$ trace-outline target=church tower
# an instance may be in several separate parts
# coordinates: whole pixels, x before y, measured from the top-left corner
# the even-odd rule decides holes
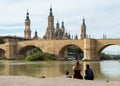
[[[86,37],[86,30],[85,19],[83,17],[83,22],[81,26],[81,39],[85,39]]]
[[[34,39],[38,39],[39,38],[37,32],[37,31],[36,29],[35,34],[33,38]]]
[[[46,33],[44,37],[44,39],[45,39],[49,40],[54,39],[55,35],[54,32],[55,34],[54,23],[54,17],[52,13],[52,8],[50,6],[50,12],[48,18],[48,25]]]
[[[31,32],[30,25],[29,12],[27,11],[25,22],[25,27],[24,34],[24,38],[29,39],[31,39]]]
[[[63,35],[65,32],[64,22],[62,20],[62,24],[61,28]]]

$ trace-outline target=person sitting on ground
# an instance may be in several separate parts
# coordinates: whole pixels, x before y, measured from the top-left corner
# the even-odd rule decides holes
[[[75,65],[74,67],[73,65],[74,75],[73,73],[73,78],[82,79],[83,79],[82,75],[81,74],[81,66],[78,60]]]
[[[94,76],[93,71],[90,67],[89,64],[86,64],[85,76],[84,79],[87,80],[94,80]]]
[[[65,76],[67,78],[71,78],[70,74],[69,76],[69,71],[66,71]]]

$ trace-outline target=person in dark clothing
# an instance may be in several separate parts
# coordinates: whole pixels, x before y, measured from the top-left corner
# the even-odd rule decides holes
[[[83,79],[83,76],[81,74],[81,64],[80,66],[79,61],[77,61],[75,66],[73,66],[74,74],[73,73],[73,78],[82,79]]]
[[[84,79],[87,80],[94,80],[94,76],[93,71],[89,66],[89,64],[86,64],[86,67]]]
[[[65,76],[67,78],[72,78],[70,74],[69,76],[69,71],[66,71]]]

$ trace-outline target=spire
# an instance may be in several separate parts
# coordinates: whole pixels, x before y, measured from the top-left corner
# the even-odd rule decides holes
[[[59,23],[57,19],[56,28],[57,29],[59,29]]]
[[[83,25],[85,25],[85,20],[83,16]]]
[[[35,36],[37,36],[37,30],[35,30]]]
[[[62,28],[64,28],[64,22],[62,20]]]
[[[52,6],[50,6],[50,14],[48,15],[53,16],[52,13]]]
[[[37,39],[39,38],[37,34],[37,30],[35,30],[35,36],[32,38]]]
[[[71,36],[69,31],[68,39],[71,39]]]
[[[26,20],[31,20],[29,18],[29,14],[28,9],[26,15]]]
[[[62,20],[61,30],[63,35],[65,32],[64,22]]]
[[[68,36],[67,29],[65,34],[66,38]]]
[[[76,33],[75,39],[78,39],[78,37]]]
[[[85,39],[86,37],[86,29],[85,20],[83,16],[83,22],[81,26],[81,37],[80,35],[81,39]]]
[[[57,24],[59,22],[57,18]]]

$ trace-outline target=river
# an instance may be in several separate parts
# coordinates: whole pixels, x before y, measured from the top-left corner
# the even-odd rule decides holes
[[[16,61],[2,61],[1,59],[0,64],[0,75],[5,75],[22,76],[26,76],[39,77],[43,76],[48,77],[54,77],[63,76],[65,74],[66,70],[70,72],[70,75],[73,75],[73,72],[72,67],[75,63],[77,61],[40,61],[32,62]],[[90,66],[93,70],[94,71],[95,79],[101,80],[105,80],[120,81],[120,62],[118,61],[95,61],[97,62],[93,61],[95,62],[80,62],[82,65],[82,72],[81,72],[84,77],[85,64],[90,64]]]

